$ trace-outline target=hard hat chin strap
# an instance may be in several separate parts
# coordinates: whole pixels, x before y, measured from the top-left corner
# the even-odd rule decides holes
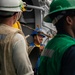
[[[40,44],[39,36],[37,35],[36,37],[39,44]]]
[[[64,15],[59,15],[53,19],[52,23],[55,25],[63,16]]]
[[[15,22],[19,20],[21,16],[22,12],[18,12],[17,14],[16,21]]]
[[[59,13],[59,15],[54,18],[52,22],[54,25],[66,14],[66,11],[61,11],[63,12]]]
[[[22,13],[23,12],[19,12],[17,13],[16,14],[16,19],[15,17],[14,23],[15,23],[19,20]]]
[[[20,19],[22,12],[18,12],[17,19],[18,21]]]

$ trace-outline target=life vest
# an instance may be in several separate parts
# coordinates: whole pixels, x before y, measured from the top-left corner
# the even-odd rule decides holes
[[[39,70],[38,68],[39,72],[38,70],[39,75],[59,75],[60,71],[61,63],[62,58],[64,53],[70,46],[75,45],[75,39],[67,35],[61,34],[62,35],[59,34],[55,36],[52,40],[48,42],[47,46],[46,46],[44,51],[43,51],[41,56]]]
[[[0,75],[18,75],[15,73],[15,69],[13,65],[12,58],[12,52],[11,43],[12,39],[16,33],[19,33],[23,35],[21,31],[12,27],[2,24],[0,26]]]

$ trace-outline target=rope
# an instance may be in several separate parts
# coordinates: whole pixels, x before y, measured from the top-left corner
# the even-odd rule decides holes
[[[26,27],[32,30],[36,31],[36,30],[26,25],[25,26],[23,22],[23,25],[22,23],[20,24],[24,27]],[[53,38],[53,36],[51,35],[46,34],[43,32],[40,33],[43,34],[49,38]]]

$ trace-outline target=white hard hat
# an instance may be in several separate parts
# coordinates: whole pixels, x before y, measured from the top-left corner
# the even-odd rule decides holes
[[[0,0],[0,11],[4,11],[13,12],[20,12],[21,10],[21,8],[22,0]]]

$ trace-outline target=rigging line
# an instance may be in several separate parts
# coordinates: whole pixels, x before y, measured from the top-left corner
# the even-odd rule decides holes
[[[30,29],[36,31],[36,30],[28,26],[21,22],[21,25]],[[40,32],[49,38],[52,38],[54,36],[46,34],[44,32]]]

